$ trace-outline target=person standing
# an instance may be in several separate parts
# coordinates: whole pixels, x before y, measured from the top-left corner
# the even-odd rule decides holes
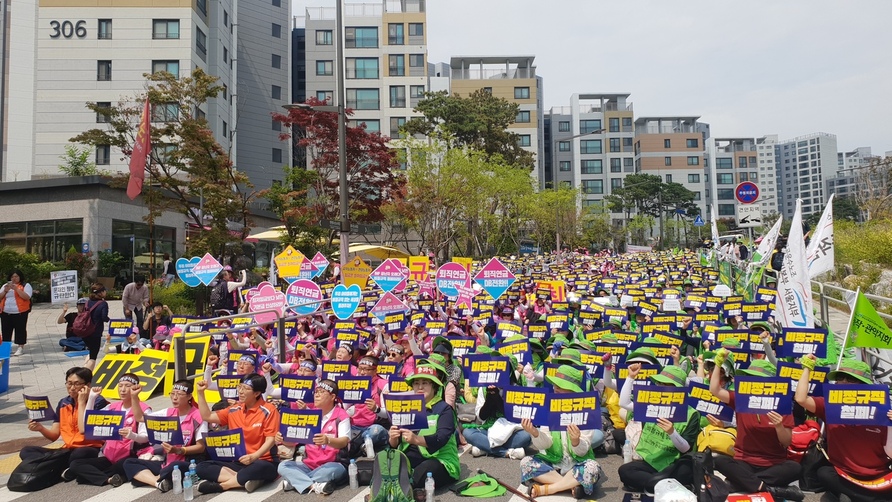
[[[27,283],[21,270],[15,269],[9,274],[7,282],[0,292],[0,327],[3,342],[8,342],[13,341],[19,347],[13,355],[18,357],[24,353],[24,347],[27,342],[27,326],[28,314],[31,309],[31,297],[33,293],[31,285]]]
[[[94,332],[83,339],[89,352],[85,363],[85,367],[92,370],[95,365],[102,342],[102,334],[104,330],[104,323],[109,320],[108,313],[109,311],[108,304],[105,300],[107,293],[105,286],[100,283],[94,283],[91,288],[90,298],[85,308],[91,311],[90,315],[94,326]]]
[[[135,320],[134,326],[142,329],[144,321],[144,308],[149,305],[149,292],[147,287],[145,287],[145,280],[143,276],[137,275],[132,283],[126,285],[122,294],[122,302],[125,318]],[[140,332],[140,337],[150,339],[154,333],[144,333]]]
[[[164,287],[169,287],[173,281],[176,277],[175,269],[175,265],[171,258],[170,253],[164,253],[163,258],[163,264],[162,283]]]

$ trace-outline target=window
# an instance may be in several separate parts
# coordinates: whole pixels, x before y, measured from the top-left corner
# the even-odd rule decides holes
[[[96,123],[109,123],[110,119],[109,115],[101,110],[104,109],[109,109],[111,106],[111,102],[96,102],[97,109],[96,116]]]
[[[671,139],[664,139],[664,148],[671,148]]]
[[[515,123],[530,123],[531,119],[530,112],[528,111],[519,111],[517,115],[516,116]]]
[[[698,174],[688,174],[688,183],[700,183],[700,175]]]
[[[632,118],[630,117],[623,117],[622,120],[622,124],[623,128],[626,132],[631,131],[632,125]]]
[[[333,61],[329,60],[320,60],[316,62],[316,76],[333,76]]]
[[[376,56],[371,58],[346,58],[346,78],[351,79],[379,79],[379,60]]]
[[[198,107],[196,107],[195,110],[194,115],[197,120],[205,120],[206,118],[206,113]]]
[[[701,192],[699,191],[695,191],[694,194],[694,200],[696,201],[700,201],[701,199]]]
[[[609,118],[609,132],[618,132],[620,131],[619,122],[619,118]]]
[[[420,37],[424,35],[424,23],[408,23],[408,35],[411,37]]]
[[[744,172],[742,172],[741,174],[740,172],[739,178],[741,182],[748,181],[748,173]],[[756,181],[755,179],[752,181]],[[808,195],[803,195],[806,196]]]
[[[272,162],[277,163],[282,163],[283,154],[282,149],[278,148],[273,148],[272,151]]]
[[[50,220],[8,223],[0,224],[0,245],[11,248],[23,253],[33,253],[38,255],[42,261],[60,261],[64,259],[68,251],[72,246],[79,250],[83,239],[83,220],[79,219]]]
[[[101,60],[97,62],[97,81],[112,81],[112,62],[109,60]]]
[[[196,0],[196,5],[201,12],[206,16],[207,14],[207,0]]]
[[[271,91],[271,95],[272,99],[279,100],[281,99],[281,93],[282,89],[281,87],[276,85],[272,85]]]
[[[380,109],[380,98],[378,89],[346,89],[346,106],[355,110],[376,110]]]
[[[735,216],[736,212],[735,211],[735,204],[718,204],[718,216]]]
[[[598,159],[596,160],[581,160],[581,170],[582,174],[602,174],[603,171],[602,166],[602,161]]]
[[[96,149],[95,164],[98,165],[110,165],[110,145],[97,145]]]
[[[405,76],[405,55],[389,55],[389,76]]]
[[[626,152],[631,152],[632,150],[633,137],[628,137],[626,138],[622,138],[623,146],[623,151]]]
[[[580,120],[580,134],[589,134],[594,133],[602,129],[601,124],[601,120],[594,119],[590,120]]]
[[[691,166],[695,166],[700,164],[699,160],[701,159],[697,156],[688,156],[687,159],[687,165]]]
[[[699,140],[695,138],[689,138],[691,139],[686,139],[686,147],[689,148],[698,148],[699,146]]]
[[[425,85],[410,85],[410,95],[411,105],[414,107],[420,99],[424,98],[425,89]]]
[[[719,173],[717,179],[717,184],[724,185],[730,185],[734,184],[734,177],[732,173]]]
[[[531,136],[529,135],[518,135],[518,145],[522,147],[527,147],[531,146]]]
[[[720,188],[716,190],[718,200],[734,200],[735,196],[734,193],[734,189],[726,189]]]
[[[571,169],[571,162],[569,161],[559,161],[559,170],[565,172],[569,172]]]
[[[174,122],[178,119],[179,107],[177,103],[164,103],[160,104],[156,104],[151,107],[151,122],[160,122],[165,123]]]
[[[665,182],[668,183],[673,183],[672,174],[666,174],[665,177]]]
[[[316,96],[319,101],[328,102],[333,101],[333,91],[327,90],[320,90],[322,91],[317,91]]]
[[[229,27],[229,16],[228,11],[224,10],[223,13],[223,23],[225,27]]]
[[[611,178],[611,191],[622,188],[622,184],[623,180],[622,178]]]
[[[226,47],[223,47],[223,62],[225,63],[229,63],[228,50]]]
[[[611,158],[610,161],[610,172],[615,173],[623,172],[622,171],[621,159],[619,158]]]
[[[620,138],[610,138],[609,141],[609,151],[612,152],[620,152],[621,150],[621,143]]]
[[[405,45],[404,34],[404,25],[401,23],[389,23],[388,26],[388,45]]]
[[[667,166],[671,166],[672,164],[672,157],[666,156],[668,157],[664,157],[664,165]]]
[[[390,86],[390,108],[405,108],[406,106],[405,86]]]
[[[570,122],[568,121],[559,121],[558,126],[558,131],[561,132],[570,132]]]
[[[345,31],[345,46],[349,48],[378,48],[378,31],[377,27],[348,27]]]
[[[221,129],[221,133],[223,137],[228,139],[229,138],[229,134],[228,125],[226,121],[222,119]]]
[[[281,0],[272,0],[272,5],[275,7],[281,7]]]
[[[400,132],[400,128],[405,125],[406,121],[406,117],[391,117],[390,122],[390,134],[391,138],[398,139],[401,137],[402,133]]]
[[[274,119],[272,119],[272,130],[277,132],[281,132],[282,128],[282,123]]]
[[[570,142],[568,141],[562,141],[558,142],[558,150],[561,152],[569,152],[571,149]]]
[[[733,168],[733,159],[729,158],[716,158],[716,168],[721,169],[729,169]]]
[[[409,62],[410,72],[412,71],[411,68],[424,68],[425,66],[424,58],[424,54],[409,54]]]
[[[165,72],[169,73],[177,77],[179,76],[179,61],[173,60],[156,60],[152,62],[152,73]]]
[[[274,38],[281,38],[282,26],[278,24],[274,23],[272,23],[271,28],[271,36]]]
[[[583,193],[588,194],[603,194],[603,180],[583,180],[582,183]]]
[[[98,22],[97,39],[112,39],[112,19],[99,19]]]
[[[207,55],[207,47],[206,49],[207,42],[207,38],[205,33],[200,29],[196,27],[196,46],[199,51],[203,54]]]
[[[271,64],[273,68],[280,69],[281,67],[281,56],[277,54],[272,54],[271,60]]]
[[[356,121],[349,121],[348,125],[352,127],[357,127],[364,126],[366,131],[369,133],[380,133],[380,120],[360,120]]]
[[[483,92],[487,93],[488,94],[492,95],[492,87],[483,87]]]
[[[316,30],[316,45],[333,45],[333,30]]]
[[[529,87],[514,87],[514,99],[530,99],[530,91]]]
[[[601,140],[583,140],[579,143],[581,144],[580,149],[580,154],[598,154],[602,153],[602,144]]]

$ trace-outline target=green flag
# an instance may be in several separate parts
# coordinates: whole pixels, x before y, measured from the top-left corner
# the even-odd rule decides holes
[[[851,322],[851,330],[845,347],[849,347],[892,348],[892,332],[865,296],[859,291],[856,300]]]

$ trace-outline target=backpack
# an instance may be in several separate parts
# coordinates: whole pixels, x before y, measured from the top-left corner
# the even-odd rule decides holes
[[[821,432],[820,427],[814,420],[806,420],[805,422],[797,426],[792,429],[792,439],[790,444],[787,448],[787,459],[800,462],[805,455],[811,443],[819,440]]]
[[[100,300],[95,302],[93,306],[78,314],[72,324],[72,332],[77,336],[81,338],[85,338],[94,334],[97,329],[92,317],[93,310],[100,304],[104,302],[104,300]]]
[[[411,467],[408,459],[403,452],[388,447],[377,454],[373,466],[372,480],[370,488],[369,502],[414,502],[414,493],[411,480]]]
[[[734,449],[737,437],[737,433],[736,428],[728,428],[716,427],[710,424],[702,429],[697,439],[697,451],[703,451],[707,448],[714,452],[734,457]]]
[[[691,454],[692,461],[693,487],[696,494],[698,502],[724,502],[727,498],[730,492],[730,488],[728,483],[714,475],[714,461],[712,452],[708,447],[703,451]]]
[[[7,484],[7,490],[14,492],[34,492],[55,485],[61,481],[61,474],[69,465],[70,449],[61,448],[53,450],[47,450],[23,460],[13,471],[10,475]]]
[[[227,282],[222,280],[217,282],[217,283],[213,288],[210,295],[210,304],[214,310],[234,310],[233,297],[232,295],[228,290]]]
[[[498,481],[485,474],[480,474],[458,482],[449,490],[459,496],[463,496],[479,498],[485,498],[498,497],[505,494],[506,488],[498,483]]]
[[[818,477],[817,472],[819,468],[831,465],[824,450],[823,439],[817,441],[813,441],[809,446],[800,462],[802,467],[799,484],[800,488],[804,491],[809,491],[818,493],[825,491],[826,488]]]

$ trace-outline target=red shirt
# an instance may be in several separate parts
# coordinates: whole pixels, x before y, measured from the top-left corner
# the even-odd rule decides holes
[[[781,463],[787,460],[787,454],[786,447],[782,445],[778,439],[775,427],[771,424],[766,415],[747,413],[736,413],[737,429],[737,438],[735,444],[735,453],[734,458],[759,467],[767,467]],[[784,427],[792,429],[795,425],[793,415],[785,415],[782,422]],[[734,410],[736,393],[731,390],[729,406]]]
[[[875,479],[889,473],[889,459],[884,449],[887,439],[888,426],[863,426],[832,424],[826,424],[826,435],[827,453],[831,463],[851,476],[860,479]],[[824,397],[813,397],[816,406],[815,415],[823,421],[827,421]]]
[[[259,450],[268,436],[274,438],[279,430],[280,416],[278,409],[268,402],[260,400],[251,409],[244,409],[244,402],[216,412],[220,424],[230,429],[242,429],[247,454],[251,454]],[[259,458],[263,460],[272,461],[272,457],[269,451]]]

